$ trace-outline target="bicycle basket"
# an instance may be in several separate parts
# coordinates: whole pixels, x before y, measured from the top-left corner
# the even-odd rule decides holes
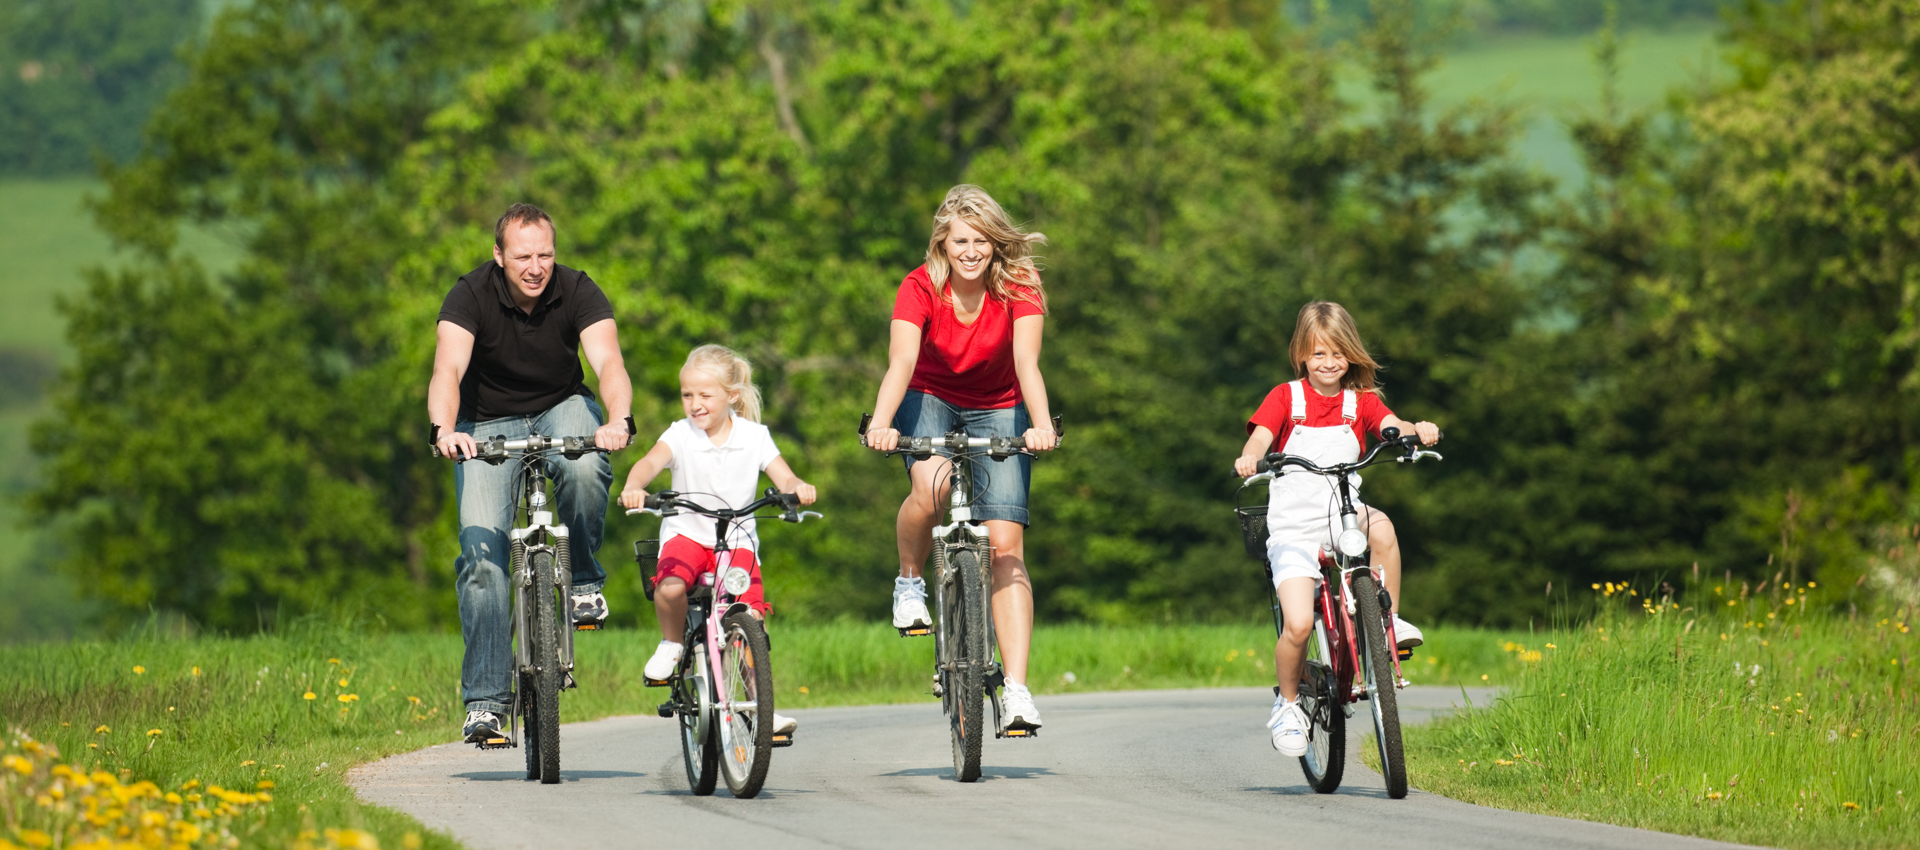
[[[1241,529],[1243,544],[1248,556],[1258,561],[1265,561],[1267,557],[1268,529],[1267,520],[1268,506],[1264,504],[1235,507],[1235,512]]]
[[[660,539],[646,539],[634,541],[635,560],[639,567],[645,596],[649,600],[653,600],[655,591],[655,578],[660,546]]]

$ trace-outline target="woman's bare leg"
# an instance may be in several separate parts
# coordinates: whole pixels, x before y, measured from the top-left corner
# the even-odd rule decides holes
[[[931,531],[937,524],[948,490],[950,463],[937,456],[914,464],[910,472],[911,488],[899,511],[896,528],[901,577],[908,578],[919,577],[931,551]]]
[[[992,566],[992,613],[1005,675],[1009,682],[1026,685],[1034,614],[1032,589],[1024,558],[1024,526],[1017,522],[1005,520],[987,520],[986,524],[994,553]]]

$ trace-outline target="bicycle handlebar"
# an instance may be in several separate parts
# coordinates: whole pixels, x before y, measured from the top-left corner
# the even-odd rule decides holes
[[[663,491],[647,495],[643,508],[627,509],[627,515],[649,513],[663,517],[683,510],[715,518],[735,519],[754,515],[760,508],[777,505],[782,508],[781,520],[796,523],[803,522],[807,517],[824,518],[819,512],[798,510],[800,505],[798,493],[781,493],[770,487],[762,497],[742,508],[713,508],[685,498],[675,491]]]
[[[956,431],[940,437],[923,436],[917,437],[901,436],[898,448],[886,453],[889,457],[902,454],[911,455],[919,460],[928,459],[937,449],[946,449],[957,452],[973,449],[987,449],[989,454],[997,459],[1017,454],[1034,455],[1024,444],[1024,435],[1008,437],[971,437]],[[863,446],[873,414],[862,414],[858,430]],[[1052,418],[1052,428],[1057,438],[1064,443],[1064,432],[1061,415],[1055,414]]]
[[[458,463],[471,459],[496,464],[508,459],[512,452],[534,454],[557,450],[569,459],[576,459],[590,453],[605,453],[609,451],[594,445],[594,437],[551,437],[534,434],[524,438],[508,439],[501,434],[485,440],[476,440],[476,453],[470,458],[452,457]],[[435,444],[431,449],[434,458],[446,457]]]
[[[1257,465],[1257,474],[1244,480],[1243,486],[1270,480],[1281,474],[1284,467],[1294,466],[1309,472],[1324,475],[1342,475],[1352,473],[1379,462],[1378,455],[1390,446],[1405,449],[1405,454],[1392,460],[1405,463],[1430,458],[1443,461],[1443,455],[1423,448],[1417,434],[1401,434],[1397,428],[1389,427],[1381,431],[1382,441],[1374,446],[1368,453],[1355,462],[1322,467],[1305,458],[1278,452],[1267,454]]]

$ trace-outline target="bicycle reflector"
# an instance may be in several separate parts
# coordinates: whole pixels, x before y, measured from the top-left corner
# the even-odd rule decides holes
[[[1360,529],[1346,529],[1338,536],[1337,543],[1338,547],[1345,556],[1357,558],[1362,555],[1368,550],[1368,535]]]
[[[730,567],[723,575],[722,582],[726,592],[732,596],[737,597],[744,595],[750,588],[750,575],[747,570],[740,567]]]

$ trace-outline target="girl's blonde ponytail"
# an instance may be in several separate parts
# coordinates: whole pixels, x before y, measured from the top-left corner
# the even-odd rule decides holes
[[[762,394],[752,380],[752,367],[749,361],[727,347],[715,344],[707,344],[694,349],[690,354],[683,368],[697,368],[718,380],[726,391],[735,396],[730,405],[734,414],[754,422],[761,421]]]

